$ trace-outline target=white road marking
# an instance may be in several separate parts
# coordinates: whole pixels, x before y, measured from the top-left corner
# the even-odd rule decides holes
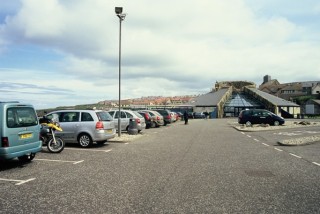
[[[249,136],[248,134],[247,137],[251,138],[250,134]]]
[[[75,162],[72,164],[76,164],[84,162],[84,160],[79,161]]]
[[[0,181],[5,181],[14,182],[18,182],[14,185],[21,185],[30,181],[35,180],[35,178],[28,179],[26,180],[22,180],[8,179],[1,179],[0,177]]]
[[[263,145],[268,146],[270,145],[263,143],[262,142]]]
[[[257,142],[259,142],[259,140],[257,139],[253,139]]]
[[[111,150],[112,149],[107,150],[103,150],[93,149],[88,149],[82,148],[84,149],[70,148],[66,148],[64,149],[71,150],[85,151],[88,152],[86,151],[99,152],[110,152]]]
[[[284,151],[282,150],[277,148],[273,148],[278,151]]]
[[[130,143],[128,143],[128,142],[124,144],[126,145]]]
[[[301,157],[292,153],[288,153],[291,155],[298,158],[302,158]]]
[[[315,162],[311,162],[314,164],[320,166],[320,163]]]
[[[242,132],[240,133],[244,135],[246,133]]]
[[[82,162],[85,160],[78,161],[74,161],[60,160],[45,159],[34,159],[34,160],[38,161],[42,161],[57,162],[61,162],[70,163],[77,164]]]

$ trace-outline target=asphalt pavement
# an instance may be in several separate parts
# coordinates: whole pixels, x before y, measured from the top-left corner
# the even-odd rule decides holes
[[[320,148],[315,144],[301,147],[295,156],[288,151],[274,144],[272,139],[268,137],[274,133],[255,132],[252,136],[230,127],[230,121],[226,119],[212,119],[208,120],[196,119],[189,121],[189,125],[184,125],[182,121],[163,127],[145,130],[142,136],[132,141],[124,142],[114,142],[101,146],[85,149],[74,146],[68,146],[61,154],[52,154],[45,151],[38,154],[31,163],[22,165],[16,160],[0,163],[0,213],[320,213],[319,199],[320,192],[320,160],[312,156],[319,154]],[[313,146],[314,155],[310,153],[309,146]]]

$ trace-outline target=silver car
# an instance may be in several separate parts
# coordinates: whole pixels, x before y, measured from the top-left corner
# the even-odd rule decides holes
[[[54,133],[68,143],[78,142],[81,147],[89,147],[95,142],[98,144],[104,144],[108,139],[112,139],[116,136],[116,132],[115,125],[112,118],[108,112],[100,110],[60,110],[49,113],[45,116],[50,119],[54,118],[58,118],[61,127],[63,131]]]
[[[147,127],[146,126],[146,125],[144,117],[140,114],[138,112],[130,110],[121,110],[121,131],[128,131],[130,120],[131,119],[135,119],[137,123],[137,127],[139,133],[140,132]],[[112,111],[108,111],[108,112],[113,118],[115,125],[115,126],[118,131],[118,126],[119,110],[110,110]]]
[[[148,110],[140,110],[143,112],[147,112],[151,115],[152,119],[152,123],[151,126],[152,128],[157,127],[163,126],[164,124],[164,120],[162,115],[156,111]]]

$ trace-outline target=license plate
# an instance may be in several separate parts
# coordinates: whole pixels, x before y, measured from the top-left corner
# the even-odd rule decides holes
[[[26,134],[22,134],[20,135],[20,139],[25,139],[33,137],[32,136],[32,134],[30,133]]]
[[[112,133],[112,129],[107,129],[109,130],[105,130],[105,133],[110,133],[111,134]]]

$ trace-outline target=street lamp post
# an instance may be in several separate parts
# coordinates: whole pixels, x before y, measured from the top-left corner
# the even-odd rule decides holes
[[[118,124],[118,135],[120,138],[121,134],[121,28],[122,22],[125,18],[126,14],[124,14],[122,13],[123,9],[122,7],[115,7],[115,12],[119,19],[120,26],[119,31],[119,107]]]

